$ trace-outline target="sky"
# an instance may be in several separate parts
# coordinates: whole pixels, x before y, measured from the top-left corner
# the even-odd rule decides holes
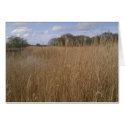
[[[47,44],[50,39],[59,37],[64,34],[69,33],[73,34],[74,35],[84,35],[92,37],[92,36],[99,35],[102,33],[109,31],[113,33],[118,33],[118,23],[116,22],[7,22],[6,25],[6,39],[7,39],[12,36],[16,36],[21,37],[27,40],[28,43],[34,45],[38,43],[41,44]]]

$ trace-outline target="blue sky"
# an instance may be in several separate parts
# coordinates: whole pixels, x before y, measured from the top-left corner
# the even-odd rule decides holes
[[[23,38],[27,40],[28,42],[29,43],[34,45],[34,44],[38,43],[43,44],[47,44],[50,39],[52,38],[59,37],[64,34],[66,33],[70,33],[74,35],[84,35],[92,37],[93,36],[101,34],[101,33],[109,31],[114,33],[118,33],[118,23],[116,22],[41,22],[43,23],[37,22],[7,22],[6,25],[6,38],[10,37],[11,36],[18,36]]]

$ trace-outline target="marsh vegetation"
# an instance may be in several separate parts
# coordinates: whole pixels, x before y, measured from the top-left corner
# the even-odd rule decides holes
[[[117,102],[118,100],[118,43],[112,43],[104,45],[100,44],[101,45],[88,45],[73,47],[56,46],[38,47],[27,47],[19,54],[14,52],[10,54],[7,51],[6,60],[6,101],[9,102]]]

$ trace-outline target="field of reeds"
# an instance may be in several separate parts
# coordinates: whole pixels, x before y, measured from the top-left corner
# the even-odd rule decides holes
[[[9,102],[117,102],[118,100],[118,43],[102,45],[95,45],[87,46],[87,45],[80,47],[56,47],[52,46],[42,47],[26,47],[21,53],[15,52],[7,52],[6,59],[6,101]]]

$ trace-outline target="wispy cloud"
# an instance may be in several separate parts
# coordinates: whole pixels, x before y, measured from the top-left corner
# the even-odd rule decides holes
[[[65,27],[59,26],[53,26],[52,29],[54,31],[61,31],[65,29]]]
[[[95,29],[97,25],[97,23],[78,23],[76,27],[77,30],[84,30],[85,31]]]
[[[48,34],[49,32],[49,30],[45,30],[44,32],[43,30],[43,34]]]
[[[13,23],[13,26],[16,27],[27,27],[28,25],[28,23],[22,23],[24,22],[20,23]]]
[[[13,30],[10,32],[9,36],[16,36],[21,37],[28,38],[28,36],[34,31],[32,29],[28,27],[28,23],[13,23],[12,26]]]
[[[22,36],[25,38],[26,38],[31,34],[27,33]]]
[[[26,27],[20,27],[22,28],[18,28],[14,29],[11,33],[13,34],[20,33],[22,33],[20,34],[28,32],[32,32],[32,29],[30,29]]]

